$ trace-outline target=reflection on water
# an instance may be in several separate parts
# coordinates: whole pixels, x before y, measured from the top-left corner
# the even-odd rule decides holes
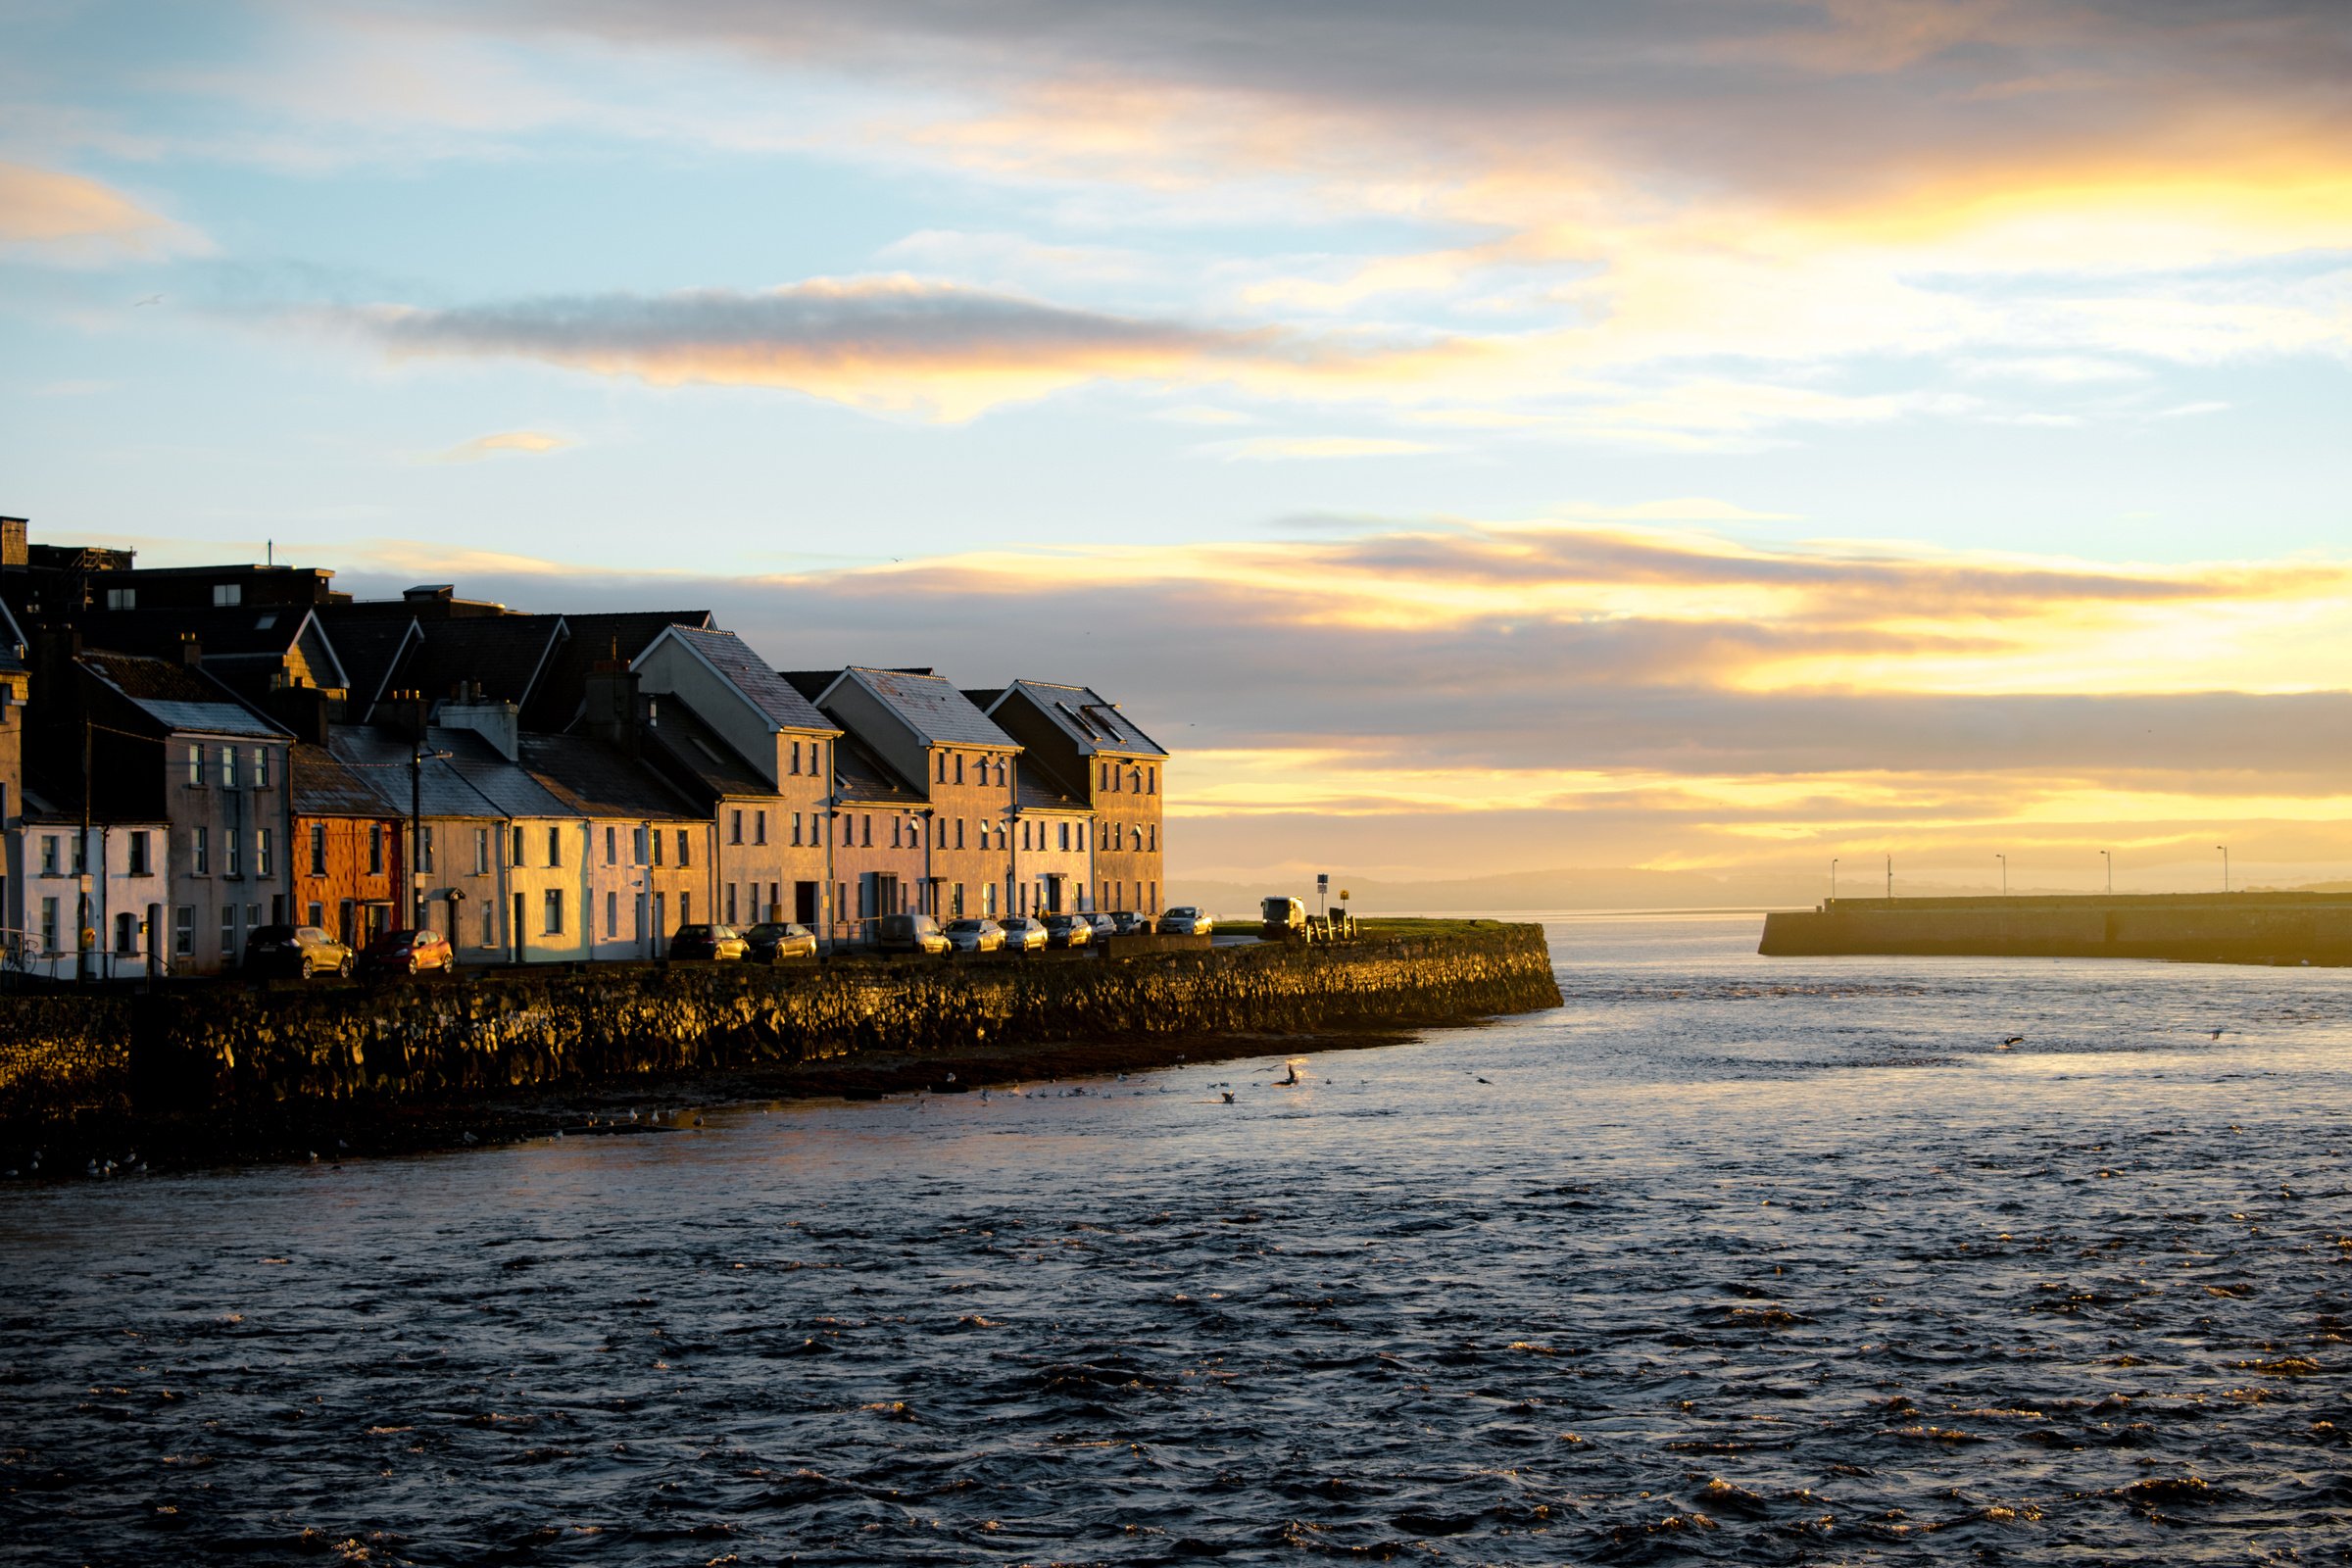
[[[370,1560],[963,1562],[1306,1559],[1358,1552],[1439,1562],[1922,1560],[1968,1556],[2343,1561],[2352,1531],[2344,1331],[2352,1281],[2344,973],[2041,961],[1759,960],[1747,918],[1553,922],[1564,1009],[1387,1051],[1315,1055],[1286,1089],[1279,1058],[1009,1093],[711,1112],[704,1129],[424,1158],[1,1192],[0,1537],[23,1561],[280,1559],[306,1546]]]

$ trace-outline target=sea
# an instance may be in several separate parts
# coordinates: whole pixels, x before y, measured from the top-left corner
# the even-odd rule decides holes
[[[2352,1562],[2352,971],[2096,961],[1758,957],[1756,914],[1546,917],[1564,1006],[1369,1049],[1316,1049],[952,1095],[718,1106],[637,1136],[560,1139],[434,1155],[0,1186],[0,1562],[30,1563],[1439,1563]]]

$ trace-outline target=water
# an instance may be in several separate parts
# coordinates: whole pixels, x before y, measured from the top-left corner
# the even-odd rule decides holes
[[[0,1559],[21,1561],[809,1562],[1290,1562],[1354,1555],[1439,1562],[2352,1561],[2345,1327],[2352,1288],[2350,973],[2082,962],[1755,958],[1753,918],[1553,921],[1564,1009],[1383,1051],[1314,1054],[1288,1089],[1273,1058],[993,1096],[714,1110],[702,1130],[395,1160],[0,1190]]]

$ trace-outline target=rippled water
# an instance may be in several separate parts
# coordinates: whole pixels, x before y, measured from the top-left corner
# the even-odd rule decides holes
[[[1268,1059],[990,1096],[715,1110],[700,1130],[368,1163],[0,1190],[0,1558],[31,1562],[275,1560],[309,1552],[414,1561],[880,1562],[1298,1561],[1354,1554],[1447,1562],[2352,1561],[2345,1325],[2352,1289],[2351,973],[2076,962],[1757,959],[1750,918],[1554,921],[1565,1009],[1388,1050],[1316,1054],[1291,1089]]]

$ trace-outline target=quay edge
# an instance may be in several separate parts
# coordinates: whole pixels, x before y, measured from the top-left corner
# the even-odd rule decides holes
[[[2352,965],[2352,895],[2280,893],[1838,899],[1806,910],[1768,913],[1757,951],[1766,956],[1920,956],[2132,958],[2244,964]]]

